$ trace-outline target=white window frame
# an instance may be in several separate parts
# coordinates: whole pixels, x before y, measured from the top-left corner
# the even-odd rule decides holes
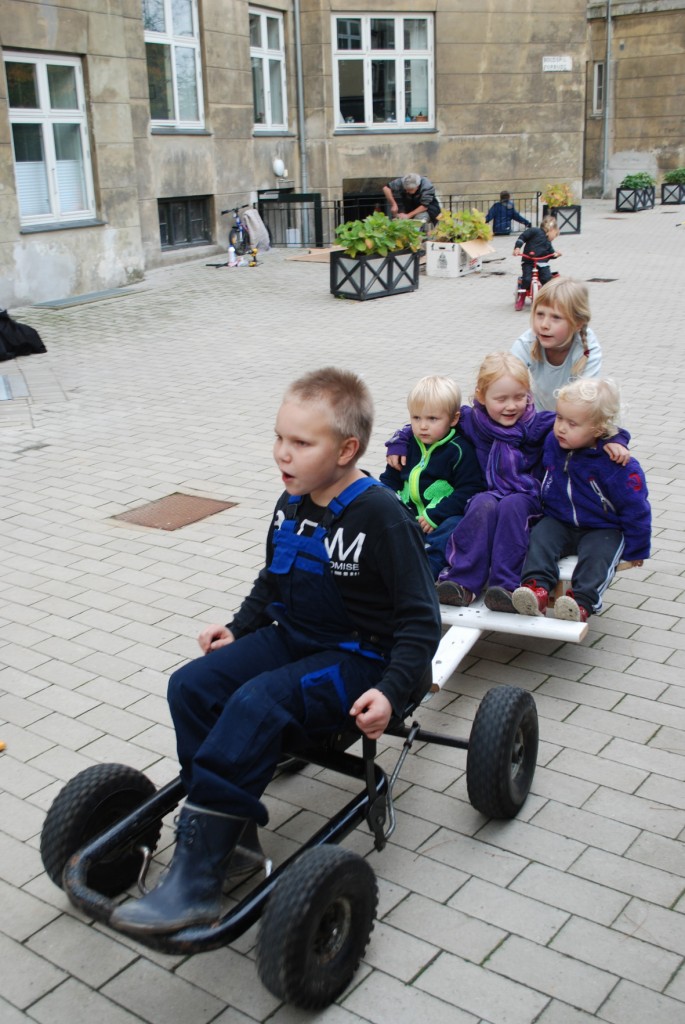
[[[22,226],[58,223],[69,223],[95,219],[95,202],[82,67],[81,59],[41,53],[4,51],[3,56],[4,62],[25,63],[35,66],[39,106],[35,108],[13,108],[8,106],[10,125],[31,124],[40,126],[46,178],[47,198],[50,209],[48,213],[30,214],[20,214],[20,222]],[[85,201],[83,209],[62,211],[60,199],[60,176],[53,131],[54,125],[77,125],[81,147],[84,197]],[[65,66],[73,69],[76,88],[77,109],[51,109],[48,79],[48,66]],[[17,183],[17,199],[21,210],[21,192],[13,138],[12,144],[15,179]]]
[[[336,130],[358,131],[368,129],[383,131],[397,131],[399,127],[404,130],[424,131],[435,127],[435,71],[434,16],[424,11],[395,14],[380,11],[369,13],[338,11],[332,17],[332,44],[334,71],[333,77],[334,97],[334,118]],[[340,62],[352,59],[363,59],[364,121],[346,122],[341,108],[338,66]],[[396,119],[391,122],[374,121],[372,67],[374,60],[390,60],[394,58],[396,65],[395,71],[396,91]],[[405,121],[405,92],[404,61],[418,58],[427,60],[427,107],[421,121]],[[371,49],[371,21],[378,19],[395,21],[395,46],[393,50],[383,50]],[[341,20],[361,20],[361,49],[338,49],[337,21]],[[404,49],[404,22],[418,19],[427,21],[427,45],[425,49]]]
[[[254,128],[256,132],[263,131],[286,130],[288,122],[286,80],[285,35],[283,14],[278,11],[253,6],[249,6],[249,16],[257,16],[260,20],[262,41],[268,44],[267,25],[267,18],[272,18],[278,23],[279,35],[279,49],[268,48],[268,45],[260,47],[250,46],[251,69],[253,61],[260,60],[262,65],[262,81],[264,96],[264,121],[257,121],[257,111],[254,111],[254,88],[253,97]],[[281,121],[274,120],[271,98],[271,81],[269,73],[269,63],[275,61],[280,64],[280,77],[283,117]]]
[[[179,130],[200,129],[205,128],[204,115],[202,68],[198,7],[197,0],[191,0],[192,35],[175,35],[173,31],[173,0],[160,0],[164,14],[165,31],[154,31],[144,28],[144,44],[152,43],[169,47],[172,78],[174,117],[164,119],[151,117],[151,127],[175,128]],[[197,102],[197,119],[184,119],[179,116],[179,103],[177,61],[177,49],[193,49],[195,58],[195,82]],[[145,19],[145,0],[143,0],[143,18]]]
[[[604,61],[598,61],[594,63],[593,72],[592,113],[596,115],[603,113],[606,99],[606,75],[605,70],[606,66]]]

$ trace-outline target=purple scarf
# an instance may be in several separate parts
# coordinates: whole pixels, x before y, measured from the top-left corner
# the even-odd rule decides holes
[[[520,419],[511,428],[499,425],[490,417],[482,404],[474,400],[471,413],[471,431],[476,449],[482,451],[490,445],[485,472],[488,490],[500,496],[516,493],[523,493],[540,496],[540,482],[530,470],[539,461],[540,449],[537,445],[531,452],[527,428],[535,420],[536,410],[531,401]]]

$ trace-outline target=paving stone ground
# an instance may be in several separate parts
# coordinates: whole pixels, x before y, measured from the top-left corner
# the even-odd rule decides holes
[[[420,716],[428,723],[466,735],[478,701],[492,684],[513,683],[533,691],[541,718],[540,757],[531,795],[515,822],[488,822],[467,803],[462,752],[424,747],[411,753],[397,790],[398,829],[384,853],[373,853],[368,833],[359,829],[347,844],[370,858],[380,882],[380,911],[369,949],[351,988],[329,1010],[313,1015],[280,1005],[258,982],[253,928],[229,948],[192,957],[158,955],[87,920],[44,875],[38,851],[44,813],[65,782],[86,765],[113,760],[137,766],[160,785],[175,775],[174,741],[164,697],[168,672],[196,654],[195,637],[202,625],[230,617],[262,561],[265,530],[280,485],[270,455],[275,411],[286,382],[308,368],[331,363],[351,367],[368,379],[377,403],[377,425],[364,467],[381,471],[387,433],[405,421],[405,395],[418,376],[431,371],[454,374],[469,395],[480,359],[490,350],[508,348],[527,325],[527,313],[514,313],[512,239],[499,239],[482,272],[455,281],[423,277],[417,293],[363,303],[332,299],[324,264],[289,261],[285,250],[266,254],[259,268],[214,269],[203,259],[152,274],[129,295],[66,308],[12,310],[41,331],[49,352],[0,365],[17,385],[0,405],[1,564],[0,575],[0,759],[0,1018],[4,1023],[235,1024],[320,1020],[330,1024],[413,1024],[423,1018],[438,1024],[635,1024],[685,1021],[685,484],[682,455],[685,353],[685,207],[662,207],[636,214],[615,214],[611,202],[584,202],[582,235],[560,237],[560,271],[591,283],[592,323],[603,346],[605,372],[621,383],[635,452],[647,472],[654,513],[653,557],[641,568],[618,575],[582,646],[488,634]],[[266,848],[280,859],[346,798],[345,781],[310,768],[271,787]],[[177,491],[236,502],[236,507],[172,533],[113,521],[112,516]],[[172,831],[165,825],[159,860],[168,860]],[[391,766],[398,742],[387,742],[380,759]]]

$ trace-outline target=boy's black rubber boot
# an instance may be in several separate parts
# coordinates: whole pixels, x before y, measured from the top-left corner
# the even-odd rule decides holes
[[[139,900],[129,902],[115,909],[109,923],[116,929],[132,934],[166,934],[193,925],[209,923],[218,919],[221,913],[221,893],[227,865],[247,823],[245,819],[214,812],[186,803],[178,816],[176,831],[177,841],[170,867],[157,887]]]

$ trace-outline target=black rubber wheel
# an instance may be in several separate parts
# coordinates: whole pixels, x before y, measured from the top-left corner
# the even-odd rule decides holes
[[[261,922],[257,945],[257,968],[263,984],[278,998],[303,1009],[318,1009],[326,1007],[340,995],[351,981],[368,944],[376,913],[378,892],[375,874],[366,860],[351,852],[335,846],[326,845],[304,852],[284,874],[267,903]]]
[[[79,773],[61,790],[50,807],[42,829],[40,851],[43,864],[50,879],[61,889],[63,870],[71,856],[92,839],[120,820],[140,805],[155,792],[155,785],[140,771],[124,765],[111,763],[92,766]],[[125,890],[137,879],[142,862],[142,855],[136,847],[143,845],[155,849],[162,828],[159,822],[102,861],[92,866],[87,878],[88,886],[107,896],[115,895]]]
[[[501,686],[488,691],[478,708],[470,734],[466,770],[469,801],[477,809],[490,818],[514,818],[525,801],[531,786],[536,764],[539,731],[536,704],[529,691],[517,687]]]

